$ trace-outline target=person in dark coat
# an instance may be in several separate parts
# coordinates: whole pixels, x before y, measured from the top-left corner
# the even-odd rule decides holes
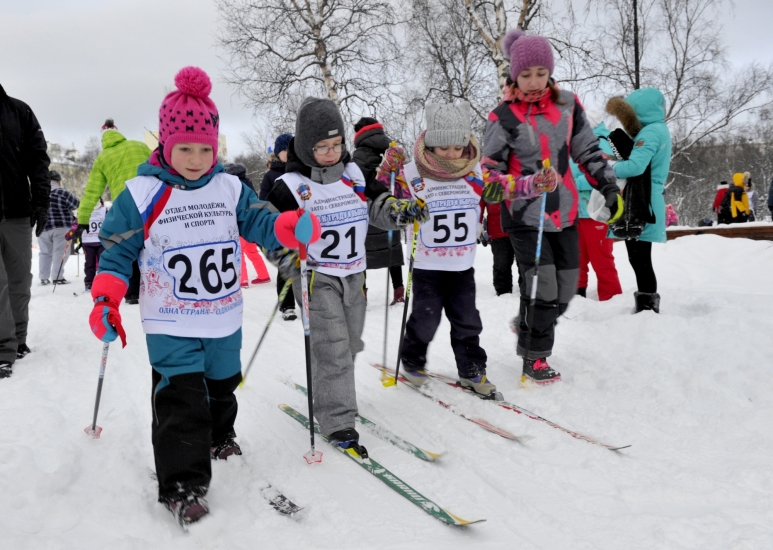
[[[404,302],[404,288],[401,267],[404,263],[400,233],[392,232],[390,247],[389,232],[370,224],[366,238],[367,270],[389,268],[394,295],[390,305]],[[384,152],[389,148],[391,141],[384,131],[383,127],[375,118],[363,117],[354,125],[355,133],[354,142],[355,150],[352,156],[353,160],[361,167],[366,180],[375,173],[381,163]]]
[[[293,134],[282,134],[276,138],[274,145],[273,152],[274,159],[271,162],[268,170],[264,176],[260,185],[259,200],[266,200],[276,181],[276,179],[285,173],[289,144],[293,137]],[[295,309],[295,300],[292,286],[290,286],[280,306],[280,311],[285,321],[291,321],[296,319],[297,315]],[[277,295],[280,295],[287,281],[282,277],[281,273],[277,272]]]
[[[264,175],[258,193],[260,200],[265,200],[274,185],[277,178],[285,173],[287,158],[287,149],[291,139],[293,138],[292,134],[285,133],[277,137],[275,141],[272,153],[274,155],[270,159],[269,169]]]
[[[26,343],[32,278],[32,227],[36,227],[36,235],[40,237],[46,226],[50,199],[49,160],[44,134],[32,110],[24,102],[8,96],[0,84],[0,379],[11,376],[13,363],[31,351]]]

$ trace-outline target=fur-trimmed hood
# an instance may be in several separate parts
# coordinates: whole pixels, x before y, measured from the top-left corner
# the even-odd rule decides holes
[[[621,122],[625,131],[632,137],[637,135],[643,127],[656,122],[665,122],[665,98],[660,90],[653,88],[642,88],[633,92],[624,98],[618,96],[610,99],[606,107],[607,112],[618,118]]]

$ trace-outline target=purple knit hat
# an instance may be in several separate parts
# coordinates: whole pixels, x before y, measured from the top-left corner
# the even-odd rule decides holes
[[[510,59],[510,75],[512,80],[516,81],[518,75],[524,70],[533,66],[543,66],[547,68],[552,76],[554,68],[554,59],[550,43],[546,38],[536,35],[527,35],[520,29],[515,29],[508,32],[503,41],[503,51],[505,58]]]
[[[217,161],[219,118],[217,107],[209,97],[212,87],[210,79],[204,71],[197,67],[189,66],[180,70],[175,77],[176,90],[168,94],[162,103],[159,113],[159,142],[163,147],[164,160],[171,166],[171,150],[176,143],[200,143],[212,146],[214,154],[213,166]]]

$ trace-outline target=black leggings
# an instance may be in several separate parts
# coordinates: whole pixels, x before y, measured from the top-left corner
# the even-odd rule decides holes
[[[637,287],[640,292],[651,293],[657,292],[657,281],[652,264],[651,255],[652,242],[635,240],[625,240],[629,261],[635,273],[637,282]]]

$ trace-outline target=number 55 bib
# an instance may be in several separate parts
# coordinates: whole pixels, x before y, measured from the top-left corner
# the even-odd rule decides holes
[[[451,182],[444,182],[420,177],[414,161],[404,166],[404,176],[413,197],[424,199],[430,212],[430,219],[420,226],[414,266],[419,269],[446,271],[464,271],[473,266],[477,242],[482,184],[481,169],[478,163],[468,176]],[[408,233],[410,243],[412,230],[409,226]]]
[[[308,265],[313,270],[333,276],[343,277],[366,270],[365,243],[369,220],[367,202],[364,196],[364,177],[356,164],[349,162],[340,181],[328,184],[318,183],[296,172],[287,173],[280,177],[293,194],[299,206],[313,213],[319,218],[322,230],[320,239],[308,246]]]
[[[166,334],[175,336],[217,338],[230,335],[242,325],[243,301],[240,287],[241,255],[236,210],[242,184],[236,177],[220,173],[201,189],[181,190],[166,184],[154,177],[140,176],[127,182],[126,186],[133,197],[143,219],[145,243],[139,257],[141,274],[140,295],[140,309],[144,332],[150,334]]]

